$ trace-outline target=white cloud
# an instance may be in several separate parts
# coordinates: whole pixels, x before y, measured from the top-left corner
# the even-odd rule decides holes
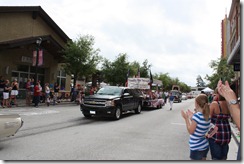
[[[17,0],[8,1],[0,2],[0,5],[40,5],[47,13],[63,30],[70,38],[76,39],[80,33],[82,35],[89,34],[95,37],[95,46],[101,50],[100,54],[110,60],[114,60],[119,53],[127,53],[131,62],[136,61],[142,63],[146,58],[152,66],[152,73],[169,73],[170,76],[177,77],[186,84],[192,86],[196,85],[196,76],[201,75],[203,79],[206,74],[212,74],[212,69],[208,67],[211,60],[215,60],[221,56],[221,21],[225,16],[226,7],[228,12],[231,4],[231,0],[152,0],[64,0],[58,1],[54,0],[50,1],[44,0],[29,1],[21,2]]]

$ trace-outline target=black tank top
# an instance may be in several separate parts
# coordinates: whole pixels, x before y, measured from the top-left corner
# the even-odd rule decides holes
[[[14,85],[12,89],[13,90],[17,90],[17,85]]]
[[[10,91],[5,89],[8,88],[10,88],[8,87],[10,86],[5,84],[4,88],[4,92],[8,92]]]

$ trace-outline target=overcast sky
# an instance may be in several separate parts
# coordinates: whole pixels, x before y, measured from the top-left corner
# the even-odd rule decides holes
[[[232,0],[34,0],[27,0],[23,1],[19,0],[0,0],[0,6],[41,6],[44,10],[71,39],[77,39],[79,35],[84,35],[88,34],[95,37],[95,47],[101,50],[100,55],[112,61],[116,59],[120,53],[127,53],[129,62],[138,61],[140,64],[147,59],[151,67],[152,74],[158,73],[169,73],[170,77],[174,78],[178,77],[180,81],[185,83],[190,86],[195,86],[198,74],[203,78],[207,75],[211,75],[213,70],[209,66],[210,60],[217,60],[221,55],[221,22],[224,18],[226,13],[228,16]]]

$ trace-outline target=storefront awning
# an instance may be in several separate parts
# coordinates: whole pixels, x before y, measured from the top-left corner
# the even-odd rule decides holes
[[[62,61],[62,56],[60,52],[63,48],[58,42],[53,39],[51,35],[46,35],[44,36],[39,36],[24,38],[13,40],[6,41],[2,42],[0,42],[0,49],[10,49],[17,48],[30,45],[34,48],[36,47],[36,41],[38,38],[42,38],[41,48],[45,50],[43,51],[47,51],[52,55],[53,55],[56,60],[61,61]]]

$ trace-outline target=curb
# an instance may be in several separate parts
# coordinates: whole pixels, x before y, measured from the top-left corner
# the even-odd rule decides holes
[[[74,102],[68,101],[61,101],[61,102],[56,104],[55,106],[71,105],[76,105],[79,106],[73,101]],[[30,107],[33,107],[34,105],[32,102],[30,106],[28,106],[24,103],[26,102],[18,102],[18,106],[13,106],[15,105],[11,106],[15,108],[19,108],[28,107],[26,108]],[[39,106],[42,107],[49,107],[45,104],[47,103],[39,103]],[[54,106],[51,102],[50,106]]]
[[[236,144],[239,145],[240,144],[234,132],[232,131],[231,130],[232,138],[234,138]]]
[[[232,139],[233,137],[237,145],[241,144],[240,143],[240,135],[237,134],[238,132],[240,134],[240,131],[239,131],[234,123],[230,122],[231,128]]]

